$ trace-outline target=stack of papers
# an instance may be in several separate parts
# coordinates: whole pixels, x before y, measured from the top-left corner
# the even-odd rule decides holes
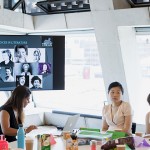
[[[81,128],[77,135],[78,138],[87,138],[101,140],[106,139],[110,139],[112,135],[112,133],[101,133],[100,130],[96,130],[92,129],[90,130],[88,127],[87,130],[81,130]]]

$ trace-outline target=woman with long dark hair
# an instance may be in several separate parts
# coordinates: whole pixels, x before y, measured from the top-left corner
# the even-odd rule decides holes
[[[23,124],[24,120],[24,113],[23,109],[27,106],[30,101],[30,96],[31,92],[27,87],[23,86],[19,86],[15,88],[10,97],[7,101],[2,107],[1,105],[0,112],[1,113],[0,120],[0,134],[6,135],[5,136],[6,140],[9,142],[15,141],[16,139],[16,138],[18,127],[19,124]],[[27,133],[28,133],[34,129],[38,128],[37,127],[33,125],[31,125],[24,131]]]

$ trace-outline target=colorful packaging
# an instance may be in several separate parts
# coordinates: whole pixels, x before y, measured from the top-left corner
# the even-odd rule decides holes
[[[77,136],[73,134],[69,134],[69,132],[66,136],[66,150],[78,150],[78,143]]]
[[[127,137],[123,138],[119,138],[114,140],[110,140],[106,142],[106,143],[101,146],[101,149],[103,150],[107,150],[110,149],[108,150],[116,148],[116,145],[120,145],[127,144],[130,149],[134,150],[135,148],[134,138],[132,137]]]
[[[44,134],[40,135],[40,134],[36,136],[37,140],[37,150],[50,150],[51,149],[51,145],[57,144],[56,143],[56,142],[52,134]]]
[[[41,136],[41,150],[50,150],[50,134],[44,134],[42,135]]]

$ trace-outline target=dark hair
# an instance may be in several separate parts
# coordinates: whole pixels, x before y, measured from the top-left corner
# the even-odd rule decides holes
[[[16,78],[16,82],[19,82],[21,78],[21,77],[25,77],[25,75],[18,75]]]
[[[12,73],[12,68],[10,67],[5,67],[5,70],[9,69]]]
[[[18,122],[19,120],[21,124],[22,122],[23,118],[22,120],[23,106],[23,102],[24,98],[25,98],[29,97],[31,93],[30,89],[25,86],[19,86],[15,88],[13,92],[12,92],[10,97],[4,105],[4,106],[8,106],[12,107],[16,109],[18,114]]]
[[[115,87],[119,87],[122,93],[123,94],[124,94],[124,90],[122,86],[119,82],[113,82],[109,85],[108,90],[108,94],[110,92],[111,88]]]
[[[41,69],[40,74],[43,72],[43,66],[46,65],[47,67],[46,73],[50,73],[51,72],[50,65],[49,63],[42,63],[41,67],[40,65],[40,71]]]
[[[16,86],[24,86],[29,87],[29,76],[27,75],[28,76],[24,75],[17,75],[16,78]],[[24,85],[21,85],[20,83],[20,79],[23,77],[25,77],[25,81]]]
[[[40,84],[41,83],[41,79],[37,76],[34,76],[31,80],[32,85],[33,85],[35,80],[39,80]]]
[[[25,45],[16,45],[15,47],[15,51],[17,54],[18,50],[18,49],[22,48],[25,49],[26,53],[28,53],[27,48],[27,46]]]
[[[38,52],[39,60],[41,55],[40,49],[36,48],[33,53],[33,56],[36,52],[37,54]]]
[[[7,53],[9,57],[9,60],[11,60],[12,56],[10,50],[8,49],[4,50],[3,49],[2,53]]]
[[[150,93],[147,97],[147,101],[150,106]]]

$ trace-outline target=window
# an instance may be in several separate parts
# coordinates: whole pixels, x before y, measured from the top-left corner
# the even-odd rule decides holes
[[[101,115],[103,106],[106,99],[104,84],[102,73],[101,65],[100,64],[99,55],[97,47],[96,40],[94,33],[89,33],[91,34],[74,35],[66,35],[65,40],[66,40],[65,61],[65,90],[59,91],[47,91],[33,92],[34,99],[36,104],[36,106],[48,108],[55,110],[67,111],[74,112],[90,114],[97,115]]]
[[[4,104],[8,98],[10,94],[11,93],[7,92],[0,91],[0,95],[1,99],[0,102],[0,106]]]
[[[11,92],[9,91],[4,91],[6,92],[0,91],[0,98],[1,96],[0,105],[1,106],[7,101],[11,94]],[[27,105],[26,110],[29,110],[32,111],[30,110],[34,108],[34,104],[32,100],[32,94],[30,98],[30,103]]]
[[[139,64],[136,65],[139,65],[140,79],[140,80],[136,82],[138,82],[138,86],[140,93],[138,93],[139,99],[140,100],[135,100],[133,101],[137,101],[136,106],[132,106],[135,108],[134,118],[135,116],[135,121],[138,123],[144,124],[145,122],[145,117],[147,112],[149,112],[150,108],[150,107],[147,102],[147,97],[150,92],[150,35],[136,35],[137,48],[138,48],[136,52],[138,53],[139,59]],[[141,110],[143,111],[138,111]]]

